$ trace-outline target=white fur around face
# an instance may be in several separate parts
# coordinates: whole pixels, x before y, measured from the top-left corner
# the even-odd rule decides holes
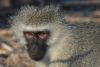
[[[21,26],[22,28],[21,27],[22,31],[42,31],[47,29],[47,30],[51,28],[52,28],[51,25],[39,26],[34,25],[32,26],[28,25],[30,26],[22,24]]]
[[[34,31],[32,32],[39,31],[43,31],[47,30],[50,31],[50,35],[51,34],[47,42],[48,46],[50,44],[51,45],[55,43],[56,43],[56,42],[59,37],[59,35],[61,35],[63,34],[59,34],[61,33],[59,31],[63,30],[58,28],[62,26],[58,24],[54,24],[40,25],[41,26],[37,25],[29,25],[21,24],[14,27],[15,28],[16,28],[15,32],[17,32],[16,37],[18,37],[18,38],[21,42],[22,44],[26,44],[26,42],[25,38],[23,34],[24,31]],[[11,28],[13,29],[13,27]]]

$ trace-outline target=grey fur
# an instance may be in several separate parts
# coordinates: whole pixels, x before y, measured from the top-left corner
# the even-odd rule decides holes
[[[44,7],[46,8],[38,9],[32,6],[27,6],[29,7],[24,7],[19,11],[17,16],[14,17],[12,22],[13,22],[11,29],[14,30],[16,38],[20,41],[21,44],[25,44],[27,43],[23,35],[23,31],[32,31],[43,30],[47,29],[51,31],[51,36],[48,41],[47,43],[49,47],[48,50],[47,54],[46,54],[45,58],[40,61],[36,62],[35,60],[34,62],[36,66],[37,67],[100,67],[100,34],[100,26],[98,25],[90,25],[92,24],[77,26],[79,25],[66,25],[63,23],[60,22],[64,20],[63,19],[62,16],[60,16],[58,8],[54,7],[50,8],[50,6]],[[46,21],[45,19],[46,17]]]

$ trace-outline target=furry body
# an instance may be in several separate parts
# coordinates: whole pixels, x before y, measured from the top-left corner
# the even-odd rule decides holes
[[[28,43],[27,42],[23,34],[24,31],[41,31],[45,30],[45,29],[50,31],[51,33],[51,35],[48,41],[47,42],[48,46],[49,46],[46,54],[44,58],[40,61],[34,61],[36,67],[99,67],[100,65],[100,57],[99,59],[100,53],[100,27],[97,25],[89,25],[85,26],[85,25],[80,26],[76,25],[72,26],[68,24],[66,26],[63,22],[62,24],[63,19],[62,15],[59,12],[58,8],[56,8],[48,6],[44,8],[40,9],[37,8],[32,6],[27,6],[20,9],[22,10],[19,11],[17,16],[13,17],[13,23],[11,28],[14,32],[15,36],[19,41],[20,43],[24,45]]]

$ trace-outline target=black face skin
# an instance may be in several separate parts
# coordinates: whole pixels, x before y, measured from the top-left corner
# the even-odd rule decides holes
[[[33,59],[33,60],[38,61],[44,58],[45,54],[46,54],[47,48],[48,47],[46,43],[47,40],[50,35],[50,32],[48,31],[34,31],[36,32],[29,31],[25,31],[24,34],[26,39],[28,43],[27,45],[28,49],[29,56]]]

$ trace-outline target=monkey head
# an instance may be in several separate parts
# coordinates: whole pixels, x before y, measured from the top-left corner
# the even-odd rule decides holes
[[[32,59],[38,61],[38,60],[42,60],[46,55],[46,53],[51,45],[53,45],[57,40],[59,36],[60,35],[61,35],[59,31],[63,28],[62,24],[58,22],[61,22],[62,21],[61,17],[63,16],[61,15],[60,14],[58,7],[51,6],[47,6],[44,8],[37,8],[32,6],[28,6],[26,7],[22,7],[20,11],[19,10],[18,15],[13,17],[12,25],[11,29],[13,29],[15,33],[16,36],[22,44],[26,44],[27,46],[27,50],[29,54]],[[60,29],[57,28],[61,27],[60,28]]]

